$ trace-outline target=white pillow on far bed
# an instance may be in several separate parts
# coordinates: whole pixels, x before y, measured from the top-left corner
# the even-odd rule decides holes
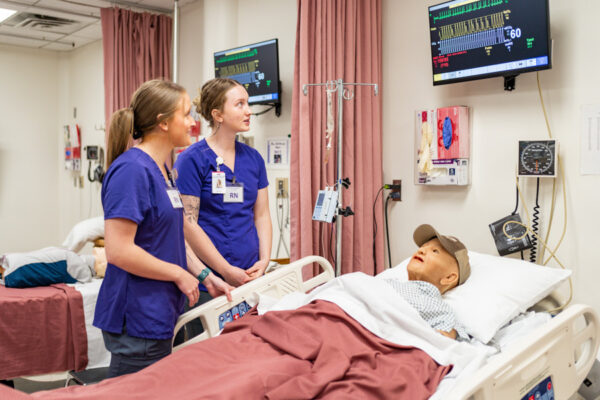
[[[571,271],[555,268],[542,266],[518,259],[483,254],[469,251],[469,256],[471,268],[471,275],[465,283],[449,291],[444,295],[444,299],[454,311],[457,319],[465,328],[469,334],[484,343],[488,343],[499,329],[520,313],[526,310],[548,295],[571,275]],[[388,278],[407,279],[406,266],[410,259],[406,259],[397,266],[380,273],[377,277]]]
[[[69,233],[62,246],[69,250],[77,253],[84,247],[87,242],[95,240],[104,236],[104,216],[100,216],[81,221],[74,226]]]

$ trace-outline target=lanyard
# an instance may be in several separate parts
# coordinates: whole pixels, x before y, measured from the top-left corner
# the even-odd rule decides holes
[[[166,165],[165,164],[165,169],[167,173],[168,179],[168,184],[169,188],[176,189],[176,185],[175,183],[177,179],[178,175],[178,171],[174,168],[171,170],[168,169]]]

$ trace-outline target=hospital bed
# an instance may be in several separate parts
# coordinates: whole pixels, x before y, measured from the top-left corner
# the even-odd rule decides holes
[[[4,363],[0,371],[0,379],[10,379],[22,376],[39,375],[66,371],[72,369],[94,368],[108,366],[110,355],[105,349],[100,330],[92,326],[95,305],[102,279],[94,279],[86,283],[65,284],[46,287],[15,289],[0,287],[0,319],[1,333],[0,350]]]
[[[535,393],[537,386],[544,385],[545,391],[550,387],[555,399],[567,399],[576,392],[593,365],[598,351],[600,327],[598,313],[587,305],[576,304],[570,306],[543,325],[536,328],[501,352],[492,356],[482,366],[472,367],[476,371],[457,378],[450,385],[439,385],[445,390],[438,397],[446,399],[529,399],[528,393]],[[280,298],[293,292],[306,292],[334,277],[332,266],[322,257],[310,256],[278,269],[261,278],[235,290],[231,304],[223,296],[180,316],[175,328],[176,332],[192,319],[200,318],[205,329],[204,333],[174,347],[175,351],[218,334],[222,327],[222,320],[233,310],[232,304],[256,304],[260,297]],[[305,282],[302,277],[303,267],[317,262],[324,271]],[[538,309],[547,309],[558,302],[553,294],[537,304]]]
[[[521,335],[497,354],[492,354],[489,346],[454,342],[435,333],[435,340],[458,347],[459,353],[472,347],[476,349],[474,354],[486,356],[471,358],[456,376],[445,376],[432,398],[440,399],[529,399],[536,389],[551,389],[554,397],[549,398],[567,399],[576,391],[594,363],[598,349],[598,314],[586,305],[571,305],[553,318]],[[311,256],[282,267],[233,291],[233,302],[227,302],[224,297],[219,297],[181,316],[176,325],[176,330],[181,329],[187,321],[199,317],[206,328],[205,333],[176,347],[173,355],[145,370],[129,376],[108,380],[96,385],[67,389],[24,396],[0,387],[0,397],[6,394],[13,394],[15,398],[69,398],[70,393],[79,398],[102,398],[126,389],[130,394],[132,389],[140,396],[161,398],[158,390],[179,390],[181,385],[174,384],[172,380],[178,378],[195,393],[202,394],[205,387],[197,387],[199,375],[195,379],[183,374],[194,366],[182,365],[182,361],[190,364],[204,357],[202,351],[192,344],[216,335],[215,340],[219,340],[219,333],[225,319],[236,320],[234,311],[240,312],[240,305],[245,303],[250,306],[259,303],[258,308],[267,303],[267,309],[275,310],[286,309],[281,304],[294,297],[322,298],[330,289],[340,285],[352,291],[352,280],[358,279],[360,291],[366,292],[369,285],[379,285],[372,277],[347,274],[335,279],[331,265],[323,258]],[[309,280],[303,280],[302,270],[315,263],[319,264],[324,271]],[[376,313],[381,303],[381,299],[373,298],[368,313]],[[351,315],[355,304],[350,306],[342,309]],[[171,379],[167,385],[160,380]],[[311,290],[309,295],[300,294]],[[387,318],[395,318],[390,313]],[[379,296],[386,297],[380,291]],[[398,314],[405,313],[399,309]]]

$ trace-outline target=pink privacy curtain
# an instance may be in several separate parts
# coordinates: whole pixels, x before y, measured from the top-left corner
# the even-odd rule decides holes
[[[296,259],[313,254],[325,255],[332,262],[335,255],[335,225],[311,221],[318,190],[336,182],[337,126],[336,93],[333,94],[335,126],[329,160],[325,163],[326,96],[324,87],[310,87],[308,96],[303,96],[302,85],[308,83],[319,83],[342,78],[344,82],[373,83],[381,84],[381,0],[298,0],[298,12],[292,109],[292,143],[290,179],[291,185],[291,258]],[[372,87],[350,87],[356,95],[353,100],[343,102],[343,178],[349,177],[352,184],[349,189],[343,189],[343,207],[351,206],[356,215],[343,218],[341,273],[357,271],[373,274],[383,270],[382,201],[373,208],[374,201],[382,181],[381,93],[375,98]],[[376,240],[373,246],[374,218],[378,226]]]
[[[171,75],[172,18],[168,16],[146,13],[139,13],[117,8],[102,8],[101,13],[101,20],[103,40],[105,98],[105,115],[107,126],[113,112],[121,108],[128,107],[133,93],[142,83],[150,79],[159,78],[170,79]]]

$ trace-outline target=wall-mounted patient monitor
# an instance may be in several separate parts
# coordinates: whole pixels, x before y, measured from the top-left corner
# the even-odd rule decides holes
[[[517,74],[551,68],[551,48],[548,0],[507,1],[499,0],[453,0],[430,6],[428,10],[432,67],[433,71],[433,84],[437,85],[498,76],[505,76],[505,90],[514,90],[514,79]]]

